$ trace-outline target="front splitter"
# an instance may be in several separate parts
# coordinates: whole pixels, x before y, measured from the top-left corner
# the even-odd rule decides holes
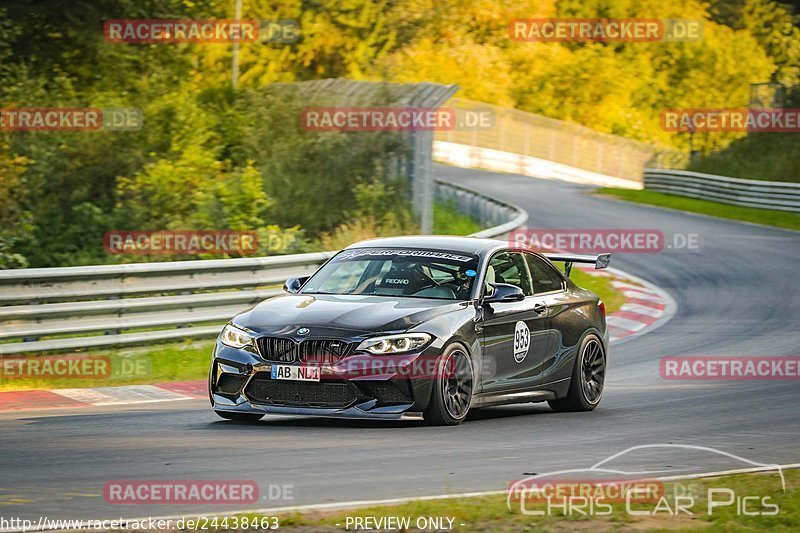
[[[308,416],[359,419],[388,419],[392,420],[407,419],[419,419],[422,414],[409,411],[412,403],[387,406],[378,406],[376,400],[371,400],[343,408],[333,407],[309,407],[268,405],[251,402],[241,395],[236,402],[213,393],[212,397],[214,410],[218,411],[255,414],[272,414],[296,416]]]

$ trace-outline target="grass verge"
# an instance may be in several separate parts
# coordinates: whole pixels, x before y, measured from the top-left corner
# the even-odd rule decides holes
[[[759,180],[794,182],[800,181],[800,160],[798,149],[800,145],[800,132],[773,132],[769,133],[757,132],[732,142],[726,149],[712,153],[689,163],[687,170],[717,175]]]
[[[612,280],[606,277],[594,276],[579,268],[574,267],[571,272],[570,277],[578,286],[589,290],[598,295],[605,305],[606,313],[609,314],[619,310],[625,300],[623,294],[611,284]]]
[[[433,212],[433,230],[435,234],[446,235],[467,235],[481,231],[483,228],[473,220],[470,216],[460,212],[455,204],[450,202],[435,202]]]
[[[488,496],[418,501],[390,506],[380,506],[333,512],[312,511],[276,514],[281,530],[298,531],[342,531],[349,525],[352,531],[357,521],[369,519],[373,525],[382,518],[409,519],[408,531],[420,530],[426,519],[435,518],[452,521],[451,531],[653,531],[667,531],[671,530],[715,532],[775,530],[784,531],[800,531],[800,470],[785,470],[786,492],[782,488],[777,472],[747,474],[665,483],[661,496],[642,503],[632,503],[629,510],[641,513],[636,515],[629,512],[624,501],[616,503],[595,499],[589,507],[585,501],[576,500],[566,507],[562,498],[552,499],[549,511],[546,503],[525,504],[526,511],[542,511],[542,516],[521,513],[519,502],[512,501],[512,510],[507,507],[505,494]],[[215,531],[225,530],[220,516]],[[255,520],[268,515],[240,515]],[[682,510],[677,511],[677,503],[682,504]]]
[[[144,347],[118,348],[69,354],[31,356],[39,364],[33,372],[25,356],[5,356],[3,370],[0,374],[0,392],[20,390],[97,387],[116,386],[202,379],[207,376],[214,340],[196,340],[179,343],[166,343]],[[90,361],[87,367],[81,366],[77,376],[74,372],[62,377],[52,377],[52,373],[44,369],[46,364],[53,365],[58,358]],[[27,371],[23,373],[14,361],[24,360]],[[35,377],[44,374],[50,377]]]
[[[796,230],[800,230],[800,214],[723,204],[711,201],[677,196],[646,190],[635,190],[611,188],[600,188],[595,193],[609,196],[632,202],[669,208],[734,220],[750,222]]]

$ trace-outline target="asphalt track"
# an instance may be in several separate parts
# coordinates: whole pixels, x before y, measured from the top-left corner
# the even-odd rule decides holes
[[[569,468],[583,468],[634,445],[669,443],[712,447],[759,463],[800,463],[799,381],[677,382],[660,378],[659,358],[672,355],[798,355],[800,233],[767,228],[604,199],[589,195],[586,187],[567,183],[437,166],[439,176],[522,206],[530,213],[530,228],[632,228],[661,230],[670,238],[673,233],[699,234],[701,248],[692,252],[666,249],[663,253],[615,255],[613,265],[663,287],[679,303],[675,317],[656,331],[611,347],[609,384],[601,407],[593,413],[555,414],[544,404],[492,408],[475,412],[464,425],[449,428],[427,427],[413,421],[388,423],[300,418],[267,418],[255,425],[239,425],[218,419],[203,400],[137,406],[0,413],[0,517],[94,518],[135,517],[231,510],[240,506],[108,505],[102,495],[106,481],[120,479],[219,479],[256,480],[266,498],[269,485],[292,485],[291,499],[265,499],[252,507],[270,507],[503,489],[525,475]],[[751,467],[729,457],[683,449],[641,449],[616,460],[616,465],[671,474]]]

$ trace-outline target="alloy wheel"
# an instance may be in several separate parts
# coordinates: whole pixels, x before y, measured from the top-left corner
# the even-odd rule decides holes
[[[586,401],[593,405],[598,403],[602,395],[605,375],[605,361],[604,352],[602,346],[598,340],[592,338],[586,344],[582,353],[581,382],[583,394]]]
[[[469,357],[462,350],[453,350],[442,363],[443,374],[441,381],[443,402],[450,416],[456,419],[464,418],[469,408],[472,396],[473,386],[473,379],[471,363]]]

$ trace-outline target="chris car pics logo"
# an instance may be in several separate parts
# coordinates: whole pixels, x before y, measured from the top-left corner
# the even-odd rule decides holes
[[[609,516],[618,513],[635,516],[715,515],[724,510],[735,512],[737,516],[777,516],[780,512],[780,506],[771,495],[754,493],[746,483],[735,483],[724,477],[716,476],[701,484],[688,486],[683,476],[676,476],[674,471],[655,467],[647,468],[646,461],[661,465],[666,461],[684,461],[687,467],[700,457],[696,464],[727,464],[726,468],[715,468],[719,470],[736,472],[751,471],[774,476],[775,489],[787,490],[781,465],[761,463],[711,447],[680,444],[647,444],[630,447],[587,468],[575,468],[536,474],[514,482],[509,487],[507,497],[508,510],[530,516]]]

